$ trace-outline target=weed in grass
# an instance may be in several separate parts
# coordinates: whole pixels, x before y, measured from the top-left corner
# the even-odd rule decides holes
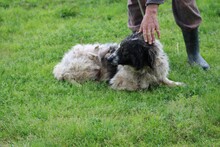
[[[62,10],[58,13],[60,13],[60,17],[62,18],[66,18],[75,17],[78,15],[79,15],[79,11],[76,6],[74,7],[70,7],[72,8],[66,7],[68,8],[62,8]]]
[[[4,8],[5,9],[9,8],[9,3],[5,1],[1,2],[0,3],[0,7]]]

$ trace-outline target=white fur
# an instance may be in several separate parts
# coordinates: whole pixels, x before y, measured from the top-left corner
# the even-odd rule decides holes
[[[72,83],[80,83],[89,80],[100,80],[98,79],[107,80],[104,72],[103,75],[100,75],[100,71],[102,66],[101,63],[101,57],[105,55],[108,51],[111,46],[116,46],[118,45],[114,43],[110,43],[108,44],[91,44],[81,45],[79,44],[72,47],[64,56],[61,62],[56,65],[53,71],[53,73],[56,79],[61,80],[66,80]]]

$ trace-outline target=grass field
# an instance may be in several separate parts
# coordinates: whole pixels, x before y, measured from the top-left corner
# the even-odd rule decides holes
[[[203,19],[200,29],[201,53],[211,66],[211,70],[205,71],[197,67],[190,67],[187,63],[185,49],[182,36],[173,19],[170,0],[160,6],[159,17],[161,32],[161,41],[164,45],[164,49],[169,56],[171,69],[169,79],[185,82],[188,86],[171,88],[164,86],[160,86],[149,91],[128,92],[124,91],[113,91],[106,83],[88,82],[81,87],[77,87],[68,83],[55,80],[52,73],[53,68],[61,59],[64,53],[72,46],[78,43],[94,43],[119,42],[130,33],[127,27],[127,15],[126,0],[7,0],[0,0],[0,146],[72,146],[174,146],[220,146],[220,42],[220,5],[219,0],[197,0]]]

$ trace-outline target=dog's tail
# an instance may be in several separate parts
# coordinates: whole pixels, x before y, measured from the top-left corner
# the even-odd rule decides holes
[[[54,68],[53,72],[54,76],[57,80],[64,80],[63,72],[64,70],[63,65],[62,67],[61,63],[58,63]]]

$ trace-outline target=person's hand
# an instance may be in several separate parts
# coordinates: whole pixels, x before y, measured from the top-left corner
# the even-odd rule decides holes
[[[139,32],[143,32],[143,35],[145,42],[149,42],[147,43],[152,44],[155,40],[155,30],[158,37],[159,39],[160,37],[159,24],[157,19],[157,15],[158,5],[156,4],[151,4],[146,7],[146,9],[145,14],[142,21],[139,31]]]

